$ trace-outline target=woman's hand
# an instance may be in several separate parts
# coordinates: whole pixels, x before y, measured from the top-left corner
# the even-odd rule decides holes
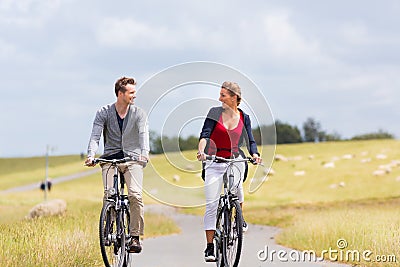
[[[200,150],[197,154],[197,159],[200,161],[205,161],[206,159],[206,154],[204,152],[200,152]]]
[[[257,164],[261,164],[262,162],[262,158],[257,154],[253,154],[252,159],[253,157],[254,162]]]

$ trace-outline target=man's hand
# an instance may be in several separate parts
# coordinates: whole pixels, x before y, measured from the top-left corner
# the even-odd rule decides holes
[[[138,158],[138,160],[144,162],[148,162],[148,158],[146,156],[142,155],[141,154]]]
[[[87,157],[86,161],[85,162],[85,166],[92,167],[96,166],[95,165],[93,162],[93,157],[89,157],[91,156]]]

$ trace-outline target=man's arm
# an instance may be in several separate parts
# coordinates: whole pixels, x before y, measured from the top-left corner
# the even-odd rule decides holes
[[[87,158],[85,162],[86,165],[92,166],[92,162],[94,158],[99,146],[99,142],[104,128],[105,121],[105,117],[102,111],[100,109],[96,114],[93,124],[91,135],[89,141],[87,152]]]

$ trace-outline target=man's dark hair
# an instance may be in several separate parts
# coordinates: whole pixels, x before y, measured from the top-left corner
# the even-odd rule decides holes
[[[125,86],[128,84],[136,85],[136,82],[134,78],[126,77],[122,77],[118,79],[115,84],[115,93],[118,98],[118,93],[120,90],[123,94],[126,90]]]

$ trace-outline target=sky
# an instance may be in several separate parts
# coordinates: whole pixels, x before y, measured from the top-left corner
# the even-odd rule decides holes
[[[396,0],[345,0],[279,0],[240,1],[236,0],[169,1],[155,0],[142,1],[46,0],[0,0],[0,118],[1,124],[0,157],[42,156],[49,146],[53,155],[78,154],[86,150],[95,113],[101,106],[116,101],[113,89],[116,79],[122,76],[133,76],[138,80],[137,106],[152,106],[140,100],[141,95],[151,94],[151,89],[141,90],[141,86],[158,73],[173,66],[189,62],[215,62],[237,70],[253,81],[264,96],[273,118],[300,128],[309,116],[318,121],[327,133],[336,133],[345,139],[355,135],[384,130],[400,138],[400,125],[397,119],[400,113],[400,30],[400,2]],[[218,98],[219,91],[216,86],[215,94],[210,94],[210,98]],[[157,129],[158,122],[150,122],[150,129]],[[244,99],[251,97],[242,86]],[[197,135],[200,129],[193,129]]]

